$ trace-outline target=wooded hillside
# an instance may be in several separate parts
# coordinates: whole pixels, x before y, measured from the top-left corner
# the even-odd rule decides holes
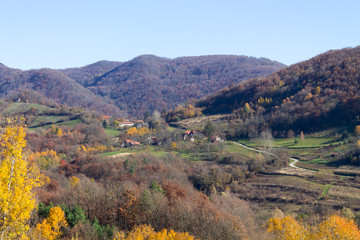
[[[197,106],[205,108],[204,113],[210,114],[225,113],[232,113],[232,119],[252,120],[250,125],[268,127],[274,130],[314,130],[347,124],[356,118],[360,113],[360,47],[330,51],[303,62],[285,68],[267,77],[257,78],[241,83],[233,87],[224,89],[217,93],[198,102]]]

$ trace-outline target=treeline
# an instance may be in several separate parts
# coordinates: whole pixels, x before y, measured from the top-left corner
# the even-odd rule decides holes
[[[81,107],[107,114],[122,116],[126,116],[126,113],[121,111],[112,104],[107,102],[100,96],[98,96],[75,81],[60,71],[49,69],[44,69],[23,71],[16,69],[12,69],[1,65],[0,68],[0,97],[7,97],[23,90],[32,90],[47,97],[57,104],[65,104],[71,106]],[[39,98],[33,94],[27,94],[23,97],[32,97],[35,99]],[[30,99],[23,99],[24,101]]]
[[[249,78],[267,75],[283,67],[283,64],[263,58],[260,59],[242,56],[212,56],[190,57],[177,58],[172,60],[151,55],[144,55],[124,63],[110,71],[100,76],[96,77],[85,85],[89,89],[99,95],[113,100],[115,105],[134,116],[143,116],[146,111],[152,111],[165,109],[169,110],[174,108],[179,104],[208,95],[234,83],[238,83]]]
[[[267,77],[252,79],[231,88],[226,88],[219,92],[198,102],[196,106],[204,108],[203,113],[207,114],[224,113],[231,113],[230,120],[241,122],[244,127],[236,135],[245,136],[249,133],[245,129],[255,129],[260,132],[264,128],[271,128],[280,135],[286,136],[288,130],[296,131],[311,131],[348,124],[360,115],[360,81],[360,47],[327,52],[309,60],[283,69]]]

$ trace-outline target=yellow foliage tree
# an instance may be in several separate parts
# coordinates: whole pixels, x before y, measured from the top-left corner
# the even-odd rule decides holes
[[[24,157],[23,149],[26,145],[25,137],[26,133],[23,123],[24,119],[8,119],[8,123],[6,127],[1,129],[0,136],[0,221],[0,239],[15,239],[20,237],[24,238],[29,229],[28,222],[32,211],[35,207],[35,193],[31,190],[42,185],[42,178],[43,178],[35,164],[30,164]]]
[[[177,146],[176,142],[172,142],[171,145],[172,148],[175,149],[177,148]]]
[[[359,136],[360,136],[360,125],[357,125],[355,128],[355,134]]]
[[[55,125],[52,125],[51,129],[51,133],[55,134],[57,130],[57,129]]]
[[[62,131],[59,127],[56,132],[56,133],[58,137],[62,137],[63,133],[62,135]]]
[[[357,226],[354,221],[337,215],[332,215],[324,221],[318,225],[311,226],[307,226],[302,224],[298,222],[293,218],[289,216],[282,218],[271,218],[268,222],[268,226],[267,230],[275,235],[275,239],[280,240],[312,240],[316,239],[337,240],[343,239],[352,240],[360,239],[360,232]]]
[[[128,129],[126,133],[132,136],[142,136],[150,132],[150,130],[148,128],[144,127],[139,128],[139,129],[135,127],[131,127],[133,128]]]
[[[155,232],[154,229],[147,225],[142,225],[135,228],[134,228],[126,237],[124,232],[119,232],[115,234],[115,236],[114,240],[195,240],[194,236],[192,236],[187,233],[182,233],[176,232],[172,230],[168,231],[167,229],[163,229],[163,230],[159,232]]]
[[[34,231],[34,236],[38,239],[54,240],[61,236],[63,234],[60,230],[61,227],[63,227],[67,226],[67,222],[65,218],[65,214],[64,213],[60,207],[54,207],[50,209],[49,216],[45,219],[44,219],[42,223],[38,223]]]
[[[74,188],[78,186],[80,181],[81,180],[77,177],[73,176],[72,177],[71,176],[69,180],[71,188]]]
[[[360,232],[357,226],[354,221],[337,215],[332,215],[334,216],[331,216],[325,221],[320,224],[318,228],[318,231],[314,234],[313,239],[337,239],[356,240],[360,239]]]
[[[42,170],[43,169],[48,169],[51,167],[56,166],[60,163],[60,159],[56,151],[52,150],[47,150],[47,151],[31,153],[28,157],[28,161],[31,162],[36,162]]]
[[[358,140],[355,145],[356,145],[357,148],[360,148],[360,140]]]
[[[276,239],[281,240],[299,240],[306,239],[308,235],[308,232],[306,228],[295,220],[295,219],[290,216],[285,216],[284,218],[280,218],[278,217],[272,218],[269,220],[267,230],[270,232],[274,233]]]
[[[136,127],[132,127],[128,129],[126,133],[130,135],[137,135],[139,132],[137,128]]]

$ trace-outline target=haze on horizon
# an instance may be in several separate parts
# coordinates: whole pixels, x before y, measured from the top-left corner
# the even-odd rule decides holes
[[[358,30],[360,2],[355,0],[335,1],[289,1],[281,0],[267,1],[263,0],[247,1],[206,1],[202,0],[196,1],[117,1],[113,0],[95,1],[51,1],[39,0],[33,1],[19,0],[3,2],[0,11],[0,62],[9,67],[22,69],[41,68],[56,68],[79,67],[101,60],[126,61],[143,54],[153,54],[161,57],[174,58],[184,56],[191,56],[221,54],[242,55],[268,58],[288,65],[305,60],[331,49],[359,46],[360,33]]]

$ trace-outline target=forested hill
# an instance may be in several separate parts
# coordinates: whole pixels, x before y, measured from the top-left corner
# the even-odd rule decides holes
[[[100,97],[96,96],[93,92],[85,88],[74,80],[59,71],[48,69],[43,69],[23,71],[22,70],[9,68],[3,65],[0,65],[0,97],[5,97],[22,90],[29,89],[44,95],[59,104],[64,104],[72,106],[80,106],[89,109],[98,111],[102,113],[111,113],[114,115],[124,116],[126,114],[113,105],[106,102]]]
[[[232,117],[238,119],[251,119],[256,126],[267,125],[274,129],[313,130],[330,126],[337,126],[351,122],[360,114],[360,47],[330,51],[303,62],[285,68],[266,77],[252,79],[230,88],[226,88],[198,102],[197,105],[205,108],[204,112],[208,114],[223,113],[233,113]]]
[[[121,62],[111,61],[107,61],[103,60],[105,61],[99,61],[95,63],[87,65],[83,67],[75,68],[70,68],[59,70],[82,85],[85,85],[87,80],[88,81],[111,70],[115,68],[121,64]]]
[[[240,56],[213,56],[185,57],[173,59],[162,58],[151,55],[143,55],[122,64],[110,71],[100,76],[95,78],[85,86],[98,95],[105,97],[114,101],[115,105],[133,115],[138,115],[142,116],[146,110],[150,112],[155,110],[170,109],[193,98],[199,98],[215,92],[233,83],[238,83],[246,79],[254,77],[267,75],[285,66],[283,64],[263,58],[258,59],[250,57]]]
[[[8,96],[11,92],[26,89],[34,90],[45,95],[58,103],[73,106],[80,106],[110,115],[124,116],[128,113],[134,116],[142,116],[146,111],[151,112],[155,110],[170,109],[193,98],[199,98],[215,92],[231,84],[254,77],[267,75],[282,68],[283,64],[263,58],[257,58],[241,56],[213,56],[185,57],[173,59],[162,58],[151,55],[144,55],[127,62],[100,61],[83,67],[57,70],[49,69],[44,69],[24,71],[0,65],[0,97]]]

